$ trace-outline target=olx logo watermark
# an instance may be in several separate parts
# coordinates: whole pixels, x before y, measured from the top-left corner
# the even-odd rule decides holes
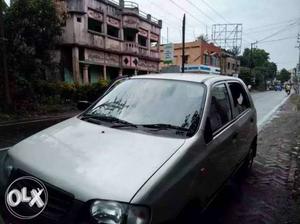
[[[39,180],[33,177],[28,176],[22,177],[17,179],[10,184],[6,191],[5,196],[5,200],[6,206],[8,210],[11,214],[17,218],[22,219],[32,219],[36,217],[42,213],[46,207],[48,200],[48,193],[46,188],[44,184]]]

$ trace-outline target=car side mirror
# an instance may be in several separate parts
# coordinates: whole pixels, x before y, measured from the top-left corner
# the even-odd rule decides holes
[[[77,106],[78,110],[83,111],[87,109],[91,104],[90,102],[86,101],[79,101],[77,104]]]
[[[213,132],[211,126],[211,121],[209,117],[207,117],[205,128],[204,133],[204,139],[206,144],[210,143],[213,139]]]

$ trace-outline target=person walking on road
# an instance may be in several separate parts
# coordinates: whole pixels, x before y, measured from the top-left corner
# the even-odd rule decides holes
[[[291,86],[288,84],[286,85],[285,86],[285,90],[288,96],[289,95],[290,95],[291,90]]]

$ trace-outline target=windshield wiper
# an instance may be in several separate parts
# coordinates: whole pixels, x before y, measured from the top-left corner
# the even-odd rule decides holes
[[[83,115],[81,118],[81,120],[87,121],[92,123],[101,124],[101,122],[99,118],[99,116],[93,115]]]
[[[188,129],[186,128],[181,127],[168,124],[148,124],[146,125],[142,125],[143,127],[148,128],[162,130],[166,130],[171,129],[181,131],[188,131]]]
[[[131,127],[138,128],[137,125],[131,123],[124,120],[122,120],[118,118],[110,116],[100,116],[87,114],[87,115],[82,116],[82,118],[80,119],[90,121],[96,123],[98,123],[102,121],[107,122],[113,123],[114,125],[110,127],[115,128]]]
[[[110,122],[114,124],[112,127],[113,128],[131,127],[137,128],[137,125],[131,123],[121,119],[115,117],[109,116],[97,116],[97,118],[98,120],[103,121]]]

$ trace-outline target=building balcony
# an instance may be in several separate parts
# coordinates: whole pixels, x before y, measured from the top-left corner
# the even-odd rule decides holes
[[[149,56],[148,49],[145,47],[139,46],[139,54],[145,56]]]
[[[137,3],[130,1],[124,1],[124,7],[123,9],[125,13],[133,13],[139,15],[139,5]]]
[[[137,54],[139,53],[139,47],[137,43],[135,42],[125,42],[124,41],[123,46],[122,48],[123,52],[127,53],[131,53],[132,55],[132,53]]]
[[[158,50],[151,50],[150,53],[150,57],[153,58],[160,59],[160,54]]]

